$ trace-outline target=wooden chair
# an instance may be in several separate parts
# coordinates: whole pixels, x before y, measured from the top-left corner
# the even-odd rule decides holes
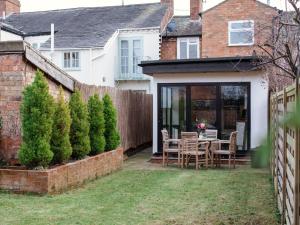
[[[207,128],[205,132],[207,137],[207,138],[211,138],[216,139],[218,138],[218,130],[208,129]]]
[[[167,160],[167,165],[168,167],[169,157],[169,153],[176,153],[178,156],[178,166],[180,166],[180,155],[179,157],[180,151],[180,140],[178,139],[171,139],[170,140],[169,135],[167,130],[162,130],[163,146],[163,166],[165,166],[165,160]],[[178,146],[172,147],[170,146],[171,143],[174,143]]]
[[[231,133],[230,138],[229,140],[222,140],[218,141],[220,147],[223,144],[227,144],[229,145],[229,149],[227,150],[220,149],[214,150],[212,150],[212,167],[214,164],[215,156],[218,157],[219,164],[221,164],[221,156],[224,155],[228,156],[229,158],[229,168],[231,168],[231,161],[233,158],[234,162],[234,169],[236,165],[236,155],[237,137],[237,133],[236,131]]]
[[[199,145],[198,138],[193,138],[189,139],[184,139],[183,142],[183,147],[181,153],[183,155],[182,166],[183,167],[185,163],[186,167],[187,167],[191,158],[194,157],[195,159],[195,167],[197,171],[199,168],[200,163],[204,157],[206,168],[208,168],[208,156],[209,146],[209,142],[201,143],[201,145],[204,145],[206,150],[204,151],[200,151],[199,149]],[[186,162],[184,162],[184,159],[186,159]]]
[[[198,133],[196,132],[181,132],[181,141],[180,146],[179,159],[179,163],[180,163],[182,168],[183,168],[184,162],[184,156],[187,156],[183,154],[182,155],[183,148],[183,144],[184,140],[191,139],[198,139]]]

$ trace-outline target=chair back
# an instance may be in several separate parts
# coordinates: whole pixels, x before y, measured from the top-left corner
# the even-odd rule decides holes
[[[236,153],[237,145],[237,134],[238,132],[236,131],[234,132],[232,132],[230,136],[230,138],[229,151],[233,153]]]
[[[181,138],[182,140],[189,139],[198,139],[198,133],[196,132],[181,132]]]
[[[161,130],[163,141],[164,142],[169,140],[169,135],[167,130],[165,129],[163,130]]]
[[[183,152],[191,152],[191,151],[193,152],[198,151],[198,138],[190,138],[186,139],[183,139]]]
[[[207,138],[217,139],[218,137],[218,130],[208,129],[205,131]]]

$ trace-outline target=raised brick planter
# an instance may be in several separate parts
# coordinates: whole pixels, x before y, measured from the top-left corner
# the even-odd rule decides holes
[[[95,179],[108,174],[121,168],[123,164],[123,149],[119,148],[119,149],[88,158],[51,169],[43,171],[26,170],[4,169],[0,169],[0,189],[10,190],[20,192],[27,192],[43,194],[50,193],[58,193],[80,185],[86,181]]]

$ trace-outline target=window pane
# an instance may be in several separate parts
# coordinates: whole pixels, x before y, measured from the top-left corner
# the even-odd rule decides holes
[[[198,51],[198,45],[196,44],[190,44],[189,49],[189,57],[190,59],[194,59],[198,57],[197,53]]]
[[[129,42],[126,40],[122,40],[121,43],[121,73],[124,74],[128,74],[129,70],[129,59],[128,61],[129,55]]]
[[[253,42],[253,32],[249,31],[243,31],[239,32],[231,32],[230,39],[230,44],[252,44]]]
[[[254,24],[250,21],[246,22],[235,22],[231,23],[231,29],[247,29],[252,28],[252,24]]]
[[[71,59],[70,54],[68,51],[68,53],[64,53],[64,67],[66,68],[70,68],[70,64],[71,66],[70,61],[70,57]]]
[[[72,67],[75,68],[79,68],[79,52],[72,52]]]
[[[137,65],[140,63],[142,55],[141,52],[141,41],[139,40],[134,40],[133,43],[133,73],[136,74],[141,73],[141,68]]]
[[[180,59],[187,59],[187,42],[181,41],[180,44]]]

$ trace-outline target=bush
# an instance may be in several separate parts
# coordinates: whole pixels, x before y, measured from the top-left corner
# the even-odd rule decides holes
[[[76,159],[81,159],[85,156],[88,155],[91,149],[90,146],[89,131],[90,127],[88,119],[88,112],[86,104],[83,101],[80,93],[77,89],[73,95],[72,95],[69,103],[70,109],[71,118],[72,120],[70,134],[70,139],[73,151],[72,153],[72,157]]]
[[[90,129],[89,133],[91,148],[91,155],[95,155],[100,153],[104,151],[105,147],[105,139],[104,135],[105,129],[105,125],[103,109],[103,104],[98,95],[94,95],[89,98],[88,105],[89,117]]]
[[[49,92],[48,84],[41,71],[37,71],[34,81],[32,84],[26,87],[23,93],[23,99],[21,107],[21,115],[23,136],[23,140],[19,154],[20,163],[30,168],[42,166],[44,167],[48,166],[52,159],[53,154],[50,148],[50,142],[52,129],[54,108],[53,105],[53,99]]]
[[[57,103],[55,105],[55,110],[53,118],[53,123],[51,143],[51,149],[54,154],[52,162],[55,163],[61,163],[69,159],[72,153],[72,149],[70,141],[70,135],[69,137],[71,122],[70,111],[68,105],[65,101],[62,87],[60,87],[60,91]]]
[[[119,133],[117,129],[117,114],[116,110],[113,105],[113,103],[109,95],[105,95],[103,99],[104,109],[105,130],[105,139],[106,141],[105,150],[108,151],[116,149],[120,144],[120,137]]]

